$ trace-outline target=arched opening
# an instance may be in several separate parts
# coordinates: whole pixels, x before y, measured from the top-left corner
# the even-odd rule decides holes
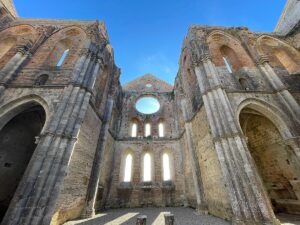
[[[300,67],[294,60],[287,52],[281,49],[276,49],[274,52],[274,53],[276,57],[279,61],[289,73],[289,74],[293,74],[300,73]]]
[[[289,74],[299,74],[300,72],[300,55],[299,51],[286,43],[280,40],[273,37],[267,36],[262,36],[262,37],[258,39],[258,45],[260,53],[260,54],[264,54],[268,56],[270,60],[270,63],[272,67],[278,67],[286,69]]]
[[[133,122],[131,126],[131,137],[137,137],[137,135],[138,127],[137,122]]]
[[[220,51],[222,55],[224,63],[228,71],[231,73],[235,71],[236,71],[242,67],[240,60],[239,60],[237,55],[235,51],[229,47],[224,45],[220,48]]]
[[[52,51],[48,60],[49,60],[49,65],[52,66],[61,67],[67,61],[66,59],[69,54],[71,46],[72,46],[72,42],[69,38],[65,38],[65,39],[60,40],[55,46]]]
[[[165,135],[164,123],[163,122],[159,122],[158,129],[159,133],[158,131],[159,135],[159,137],[164,137]]]
[[[170,181],[171,179],[171,175],[170,162],[170,158],[168,154],[166,153],[164,153],[163,156],[163,180],[166,181]]]
[[[124,182],[131,182],[132,172],[132,156],[131,154],[127,154],[126,158],[125,159],[125,163],[124,178]]]
[[[227,56],[223,56],[223,60],[227,70],[228,70],[229,73],[232,73],[233,71],[232,65],[228,57]]]
[[[69,49],[65,49],[67,50],[64,50],[59,60],[58,61],[56,66],[59,67],[61,67],[65,60],[68,55],[69,51]]]
[[[239,119],[241,127],[246,138],[250,152],[254,160],[257,171],[261,178],[275,213],[281,213],[300,214],[300,167],[298,159],[292,148],[285,142],[280,132],[273,122],[263,114],[255,110],[251,107],[246,107],[241,111]]]
[[[17,187],[25,171],[33,153],[36,147],[36,141],[35,137],[39,135],[45,123],[46,115],[43,107],[36,105],[28,108],[18,114],[8,121],[4,127],[0,131],[0,184],[0,215],[1,221],[4,216]]]
[[[241,88],[245,90],[249,90],[250,89],[249,86],[248,81],[244,78],[240,78],[239,81]]]
[[[147,137],[151,136],[151,124],[150,123],[146,123],[145,126],[145,137]]]
[[[40,86],[41,85],[45,85],[48,80],[49,76],[48,74],[43,74],[39,76],[38,77],[35,82],[35,85]]]
[[[143,163],[144,161],[143,174],[143,181],[146,182],[151,182],[152,178],[151,177],[151,157],[149,153],[146,153],[144,156]]]
[[[6,53],[10,51],[10,49],[12,49],[16,44],[17,39],[14,37],[9,37],[5,39],[0,42],[0,60],[4,55],[5,57]]]

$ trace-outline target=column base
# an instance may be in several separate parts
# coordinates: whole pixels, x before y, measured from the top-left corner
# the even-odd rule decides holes
[[[93,218],[96,214],[95,215],[95,210],[92,208],[88,207],[84,209],[81,214],[81,218],[84,219]]]
[[[233,218],[232,223],[232,225],[281,225],[280,221],[276,218],[274,218],[269,221],[262,221],[246,220],[238,218]]]
[[[196,209],[195,209],[198,214],[203,215],[207,215],[208,214],[208,210],[206,205],[198,205]]]

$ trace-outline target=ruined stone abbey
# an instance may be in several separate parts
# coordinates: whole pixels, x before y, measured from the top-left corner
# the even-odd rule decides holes
[[[289,0],[274,33],[253,32],[244,27],[222,27],[194,25],[190,27],[183,42],[179,64],[179,70],[173,86],[152,75],[147,74],[124,85],[119,83],[120,69],[114,64],[114,53],[103,22],[95,21],[24,19],[17,17],[12,0],[1,0],[0,5],[0,215],[3,225],[59,225],[71,220],[89,218],[106,209],[144,207],[191,207],[199,213],[208,214],[228,220],[237,225],[280,224],[276,213],[300,214],[300,1]],[[159,107],[154,113],[142,113],[135,108],[138,101],[150,97],[157,100]]]

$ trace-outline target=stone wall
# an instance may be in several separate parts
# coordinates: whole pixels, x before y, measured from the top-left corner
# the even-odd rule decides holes
[[[59,198],[57,205],[56,213],[53,220],[52,224],[60,224],[68,220],[74,219],[79,217],[84,206],[92,167],[93,165],[94,157],[100,132],[101,125],[101,121],[97,115],[93,110],[91,106],[89,106],[81,127],[78,137],[78,140],[76,144],[71,158],[69,164],[67,175],[64,180]]]
[[[282,13],[277,24],[276,29],[275,27],[275,32],[279,32],[285,35],[289,33],[296,25],[300,21],[300,17],[299,13],[300,9],[300,5],[299,1],[295,0],[288,0]]]
[[[36,138],[37,146],[30,161],[3,223],[8,224],[59,224],[71,219],[92,216],[104,208],[186,206],[227,219],[234,219],[233,223],[258,224],[277,224],[273,210],[294,213],[300,213],[293,205],[299,206],[299,156],[300,114],[299,75],[300,71],[299,30],[295,29],[287,36],[270,33],[253,32],[244,27],[227,27],[191,26],[183,43],[180,66],[174,87],[149,73],[122,86],[119,82],[120,71],[114,64],[114,54],[103,22],[90,21],[13,19],[0,16],[0,128],[28,106],[38,105],[45,110],[46,120],[40,135]],[[136,101],[145,96],[156,98],[160,104],[159,110],[151,115],[136,111]],[[151,157],[151,181],[143,180],[145,154]],[[163,154],[169,156],[171,180],[163,180]],[[128,155],[133,157],[130,181],[125,181],[125,162]],[[286,14],[294,18],[292,10],[298,10],[298,3],[290,0]],[[70,52],[61,66],[56,63],[67,48]],[[146,137],[144,130],[147,123],[151,123],[151,135]],[[138,125],[137,136],[130,135],[133,123]],[[164,126],[164,136],[159,137],[158,126],[162,122]],[[12,1],[2,1],[12,11]],[[292,24],[283,17],[281,23],[287,23],[284,30]],[[47,79],[41,82],[44,75]],[[18,217],[14,215],[27,215]]]
[[[114,162],[115,154],[115,147],[116,149],[115,139],[110,135],[109,135],[103,152],[102,161],[100,172],[101,176],[99,182],[99,192],[96,201],[96,212],[98,212],[102,210],[105,206],[108,200],[108,195],[111,187],[112,177],[112,171],[114,170],[115,166]]]
[[[188,147],[186,137],[184,136],[181,140],[182,149],[183,163],[184,176],[185,192],[186,205],[189,206],[193,208],[197,208],[196,194],[194,182],[193,177],[191,160],[192,160],[190,155],[188,152]]]
[[[106,207],[112,207],[116,208],[121,207],[154,207],[177,206],[182,206],[184,203],[184,175],[182,169],[182,155],[180,145],[178,141],[161,141],[149,140],[145,141],[134,140],[130,141],[117,141],[114,157],[114,163],[112,176],[113,180],[110,189],[109,197],[106,202]],[[148,183],[143,182],[143,157],[146,152],[150,152],[152,163],[152,167],[151,171],[152,175],[152,181]],[[163,182],[162,159],[162,155],[165,151],[170,155],[171,173],[172,180],[168,183]],[[132,182],[123,182],[124,176],[125,158],[128,153],[131,153],[133,157],[132,174]]]
[[[16,17],[17,15],[18,17],[17,12],[15,6],[13,2],[13,0],[1,0],[0,2],[5,6],[12,15]]]
[[[231,219],[232,215],[230,201],[223,178],[223,175],[221,170],[220,165],[210,132],[209,126],[207,122],[207,117],[203,106],[196,115],[192,121],[193,135],[193,139],[195,144],[195,148],[201,172],[201,176],[203,184],[203,190],[205,198],[205,201],[208,207],[208,212],[213,215],[223,218],[227,219]]]

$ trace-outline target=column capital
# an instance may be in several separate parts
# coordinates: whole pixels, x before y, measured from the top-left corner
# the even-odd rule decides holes
[[[200,59],[202,62],[206,62],[211,60],[212,59],[210,54],[207,52],[201,54]]]
[[[79,56],[88,56],[90,53],[91,52],[90,49],[86,48],[85,48],[81,49],[81,50],[79,54]]]
[[[201,65],[202,64],[202,60],[198,59],[192,59],[192,65],[195,67],[197,67]]]
[[[192,60],[192,64],[196,67],[202,64],[203,63],[204,63],[211,60],[212,59],[210,54],[208,53],[205,53],[201,54],[199,58],[196,58]]]
[[[261,65],[262,65],[269,62],[269,57],[268,56],[263,54],[264,55],[259,55],[257,61],[258,64]]]
[[[29,55],[30,53],[30,51],[28,50],[30,50],[28,46],[26,45],[18,45],[17,48],[17,53],[21,53],[23,55]]]

